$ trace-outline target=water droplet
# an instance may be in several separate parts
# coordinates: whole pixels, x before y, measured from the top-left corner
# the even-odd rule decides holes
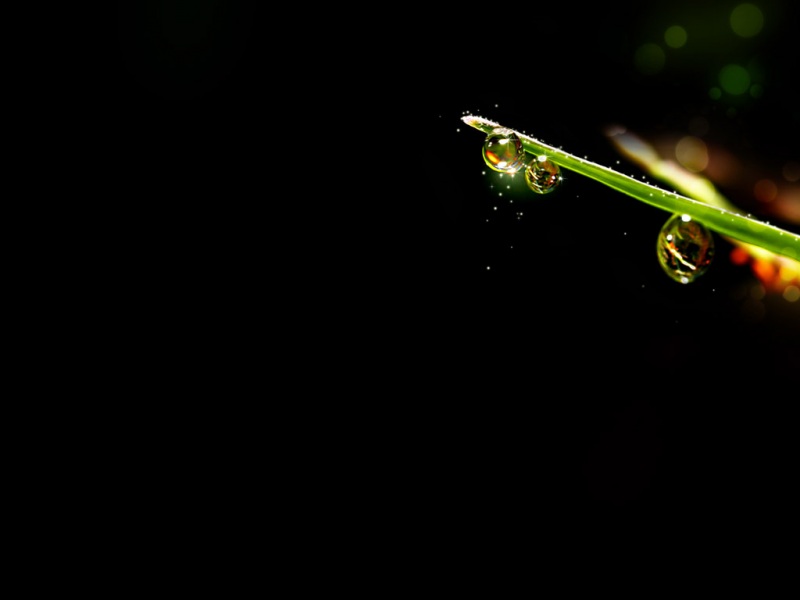
[[[664,271],[675,281],[686,284],[691,282],[706,272],[714,256],[715,247],[712,232],[702,224],[690,218],[685,220],[688,215],[674,214],[663,226],[658,236],[657,245],[657,253],[659,262]]]
[[[523,161],[525,154],[521,140],[514,131],[504,128],[496,128],[487,137],[483,145],[483,159],[491,169],[504,173],[513,173],[524,167]]]
[[[525,171],[525,180],[529,188],[535,192],[541,194],[545,194],[551,192],[556,189],[562,180],[560,172],[560,167],[545,156],[541,155],[533,158],[530,162]]]

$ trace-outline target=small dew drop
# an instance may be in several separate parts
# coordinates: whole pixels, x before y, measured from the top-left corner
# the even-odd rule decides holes
[[[659,233],[657,240],[657,254],[660,265],[667,275],[674,280],[683,284],[687,284],[693,281],[705,273],[712,261],[715,253],[714,239],[710,230],[700,223],[691,219],[684,221],[684,215],[674,214],[664,225]]]
[[[524,165],[523,159],[525,154],[520,138],[514,131],[504,128],[495,128],[486,138],[483,145],[483,159],[491,169],[503,173],[512,173],[521,169]]]
[[[539,194],[546,194],[555,190],[561,182],[562,178],[559,166],[548,159],[544,154],[531,160],[524,173],[526,183],[531,190]]]

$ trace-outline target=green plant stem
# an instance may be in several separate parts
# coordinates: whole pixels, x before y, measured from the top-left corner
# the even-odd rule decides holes
[[[718,206],[714,206],[676,193],[670,192],[585,159],[580,158],[512,129],[520,138],[525,151],[535,155],[545,155],[553,162],[564,168],[591,178],[609,187],[641,201],[671,213],[687,214],[717,233],[796,260],[800,259],[800,237],[796,234],[778,227]],[[461,117],[465,123],[478,130],[488,134],[498,127],[509,128],[478,116]]]

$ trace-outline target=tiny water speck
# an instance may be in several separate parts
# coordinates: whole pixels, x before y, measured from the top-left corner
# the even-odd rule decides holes
[[[692,282],[706,272],[713,259],[715,252],[714,240],[712,232],[702,224],[692,219],[687,215],[682,215],[677,213],[668,219],[660,231],[657,240],[657,254],[660,265],[668,276],[679,283],[686,284]]]

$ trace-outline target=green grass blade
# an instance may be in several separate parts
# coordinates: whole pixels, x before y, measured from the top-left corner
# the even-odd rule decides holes
[[[519,136],[526,152],[536,155],[545,155],[553,162],[564,168],[591,178],[609,187],[641,201],[671,213],[687,214],[717,233],[796,260],[800,260],[800,237],[796,234],[778,227],[738,213],[725,207],[711,205],[674,192],[670,192],[618,172],[612,169],[573,155],[514,130]],[[461,118],[465,123],[478,130],[488,134],[498,127],[507,127],[478,116],[470,115]]]

